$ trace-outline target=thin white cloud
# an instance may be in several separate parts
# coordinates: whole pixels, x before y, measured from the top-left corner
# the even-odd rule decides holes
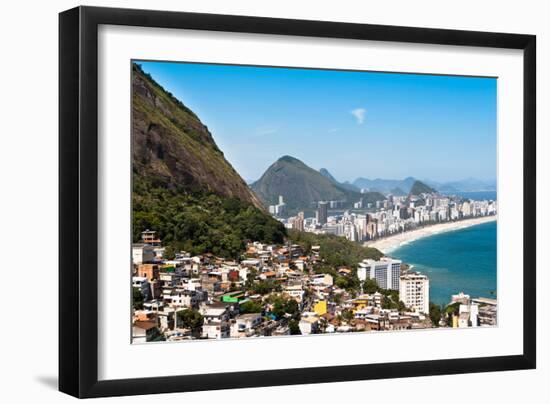
[[[328,133],[332,133],[339,132],[340,130],[340,128],[332,128],[328,130]]]
[[[256,136],[265,136],[277,133],[278,131],[278,129],[273,127],[261,127],[263,128],[258,128],[255,133]]]
[[[350,112],[356,119],[358,124],[360,125],[364,123],[365,116],[366,110],[363,108],[357,108],[350,111]]]

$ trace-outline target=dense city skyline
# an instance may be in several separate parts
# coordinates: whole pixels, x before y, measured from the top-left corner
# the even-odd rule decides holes
[[[496,176],[496,79],[490,78],[319,70],[160,62],[138,62],[161,84],[199,115],[212,133],[216,142],[227,158],[246,181],[257,180],[270,165],[283,155],[292,155],[316,169],[326,168],[340,181],[352,181],[359,177],[393,179],[409,177],[439,181],[453,181],[471,177],[483,180],[494,180]]]

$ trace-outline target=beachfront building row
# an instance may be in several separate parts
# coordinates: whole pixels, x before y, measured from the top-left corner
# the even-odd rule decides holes
[[[426,194],[421,197],[410,196],[406,197],[391,196],[386,200],[368,204],[368,208],[364,207],[362,202],[355,203],[355,208],[358,212],[346,211],[329,215],[328,208],[333,205],[328,202],[318,202],[315,217],[305,217],[303,211],[296,216],[283,219],[280,214],[275,214],[275,207],[270,207],[270,211],[288,228],[320,234],[331,234],[344,237],[351,241],[362,242],[371,240],[414,229],[421,226],[464,219],[497,215],[497,202],[490,200],[477,201],[473,200],[464,200],[452,197]]]

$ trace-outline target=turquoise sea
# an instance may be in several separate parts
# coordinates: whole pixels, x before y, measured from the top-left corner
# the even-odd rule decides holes
[[[453,192],[447,193],[443,192],[443,194],[460,196],[466,198],[474,200],[491,200],[496,201],[497,199],[497,192],[495,191],[471,191],[469,192]]]
[[[439,304],[446,304],[451,300],[451,295],[462,291],[473,297],[482,297],[497,298],[497,253],[496,249],[497,241],[497,220],[463,229],[439,234],[420,239],[393,250],[389,255],[406,263],[414,265],[413,270],[420,272],[428,276],[430,281],[430,301]]]

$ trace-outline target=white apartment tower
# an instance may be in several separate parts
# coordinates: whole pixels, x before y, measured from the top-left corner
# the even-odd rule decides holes
[[[399,297],[406,307],[411,308],[420,313],[429,313],[429,280],[427,276],[417,273],[410,273],[400,277],[399,292]]]
[[[402,261],[384,257],[380,261],[376,261],[368,259],[363,260],[359,265],[357,271],[357,275],[360,281],[364,281],[368,278],[371,279],[375,279],[380,288],[385,289],[399,290],[401,269],[401,265]]]

